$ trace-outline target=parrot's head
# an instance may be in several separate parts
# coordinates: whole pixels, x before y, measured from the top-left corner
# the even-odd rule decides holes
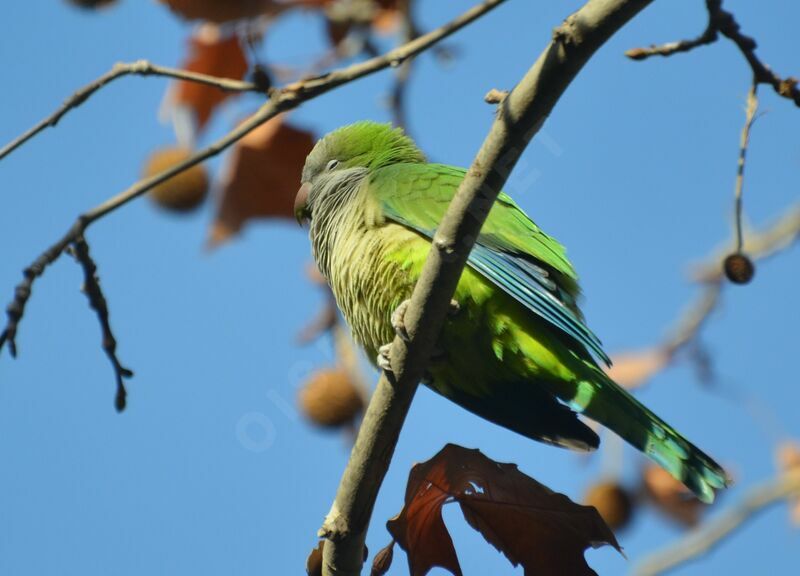
[[[313,217],[315,208],[326,206],[342,206],[344,197],[357,189],[363,178],[379,168],[395,163],[426,162],[425,157],[413,141],[399,128],[394,128],[389,124],[362,121],[339,128],[320,139],[306,159],[301,178],[301,186],[296,197],[294,207],[295,215],[300,223]]]

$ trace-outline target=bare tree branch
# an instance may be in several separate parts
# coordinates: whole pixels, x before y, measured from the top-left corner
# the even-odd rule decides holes
[[[665,573],[709,551],[741,526],[754,515],[771,505],[791,498],[800,494],[800,470],[783,474],[777,478],[751,489],[742,501],[715,519],[707,522],[666,548],[647,557],[635,566],[633,574],[637,576],[652,576]]]
[[[696,39],[670,43],[659,46],[651,46],[647,48],[637,48],[626,51],[626,55],[635,60],[642,60],[654,55],[667,56],[681,52],[686,52],[694,48],[714,42],[717,38],[718,33],[730,39],[738,48],[749,64],[753,74],[754,84],[764,84],[772,86],[777,94],[792,101],[800,107],[800,91],[797,78],[793,77],[782,78],[761,61],[756,55],[757,42],[753,38],[742,34],[740,26],[732,13],[722,9],[722,0],[706,0],[706,5],[709,16],[709,23],[703,34]]]
[[[55,262],[69,245],[77,241],[91,224],[149,191],[159,184],[219,153],[265,122],[282,112],[295,108],[301,104],[345,84],[386,68],[395,67],[424,51],[477,19],[506,0],[485,0],[445,25],[377,57],[312,78],[294,83],[271,93],[270,100],[262,105],[257,112],[226,135],[209,146],[169,169],[133,184],[129,188],[78,217],[74,223],[61,238],[45,251],[23,272],[24,278],[15,291],[14,299],[7,308],[8,323],[0,335],[0,352],[6,343],[14,357],[17,353],[16,334],[35,280],[42,275],[47,266]],[[76,102],[81,103],[92,93],[115,78],[133,72],[125,71],[117,73],[113,71],[89,87]],[[198,75],[191,74],[193,80],[198,80]],[[61,117],[56,113],[55,122]],[[204,77],[215,81],[212,77]]]
[[[698,264],[692,273],[693,279],[701,285],[701,293],[678,318],[661,343],[647,349],[614,355],[614,365],[608,370],[613,378],[628,389],[643,387],[658,373],[670,365],[679,351],[696,341],[702,329],[719,305],[722,297],[725,276],[722,263],[731,248],[727,247],[715,251],[702,264]],[[762,231],[746,233],[744,237],[743,250],[755,261],[766,259],[787,248],[800,239],[800,204],[791,207],[774,223]]]
[[[458,280],[483,223],[501,188],[527,144],[540,128],[567,87],[598,48],[620,28],[649,4],[651,0],[591,0],[554,31],[552,40],[515,89],[498,106],[497,117],[435,234],[430,252],[405,315],[405,322],[411,339],[408,344],[396,337],[391,350],[393,372],[382,375],[370,402],[332,507],[319,533],[328,540],[323,551],[323,575],[350,576],[361,574],[364,541],[377,494],[389,465],[404,421],[420,379],[436,342]]]
[[[785,249],[795,242],[800,241],[800,204],[796,204],[787,209],[774,223],[765,229],[757,232],[745,231],[743,238],[743,250],[756,260],[764,260]],[[721,280],[724,274],[721,263],[731,248],[727,246],[717,250],[705,261],[694,266],[691,275],[696,282],[709,283]]]
[[[127,393],[124,384],[124,379],[133,377],[133,372],[122,365],[116,354],[117,342],[110,327],[109,312],[106,299],[101,288],[96,265],[90,254],[89,246],[84,237],[80,235],[73,244],[73,254],[84,271],[84,283],[83,290],[86,294],[91,307],[95,310],[102,328],[102,346],[112,364],[115,374],[117,387],[115,401],[116,410],[122,412],[126,405]]]
[[[754,82],[751,86],[747,99],[746,112],[746,120],[741,133],[739,157],[737,163],[737,173],[735,183],[735,195],[734,193],[735,207],[734,219],[735,227],[735,251],[741,254],[743,246],[742,218],[743,212],[743,195],[744,173],[746,161],[746,155],[749,143],[751,128],[756,118],[756,114],[758,107],[757,88],[758,84]]]
[[[55,127],[62,117],[71,110],[81,105],[98,90],[120,77],[131,75],[169,77],[213,86],[225,91],[234,92],[259,92],[258,87],[253,83],[217,77],[183,70],[164,67],[152,64],[144,59],[135,62],[115,64],[110,71],[75,92],[52,114],[2,148],[0,152],[0,160],[48,127]]]
[[[648,47],[642,47],[630,49],[625,52],[626,56],[634,60],[643,60],[653,56],[659,56],[666,57],[678,53],[690,51],[697,47],[710,44],[714,42],[718,39],[718,31],[709,8],[709,17],[707,26],[701,35],[693,39],[683,40],[671,42],[660,45],[652,45]]]
[[[406,96],[412,65],[411,61],[405,61],[396,71],[394,84],[389,95],[389,105],[392,115],[393,123],[407,130]],[[400,0],[397,8],[401,16],[401,33],[404,42],[411,42],[420,35],[413,17],[411,0]]]

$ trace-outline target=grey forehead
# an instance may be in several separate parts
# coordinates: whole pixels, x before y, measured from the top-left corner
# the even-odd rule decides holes
[[[308,156],[302,172],[302,181],[306,182],[311,180],[315,174],[319,173],[324,167],[327,162],[327,147],[325,144],[325,139],[319,141]]]

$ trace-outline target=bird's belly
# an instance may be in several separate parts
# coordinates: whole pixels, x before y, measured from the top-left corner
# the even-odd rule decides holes
[[[351,329],[354,338],[365,350],[372,361],[376,358],[378,348],[394,339],[394,331],[391,325],[391,314],[403,300],[409,298],[430,245],[417,235],[398,225],[388,224],[349,235],[344,239],[337,242],[332,252],[329,281],[338,305]]]
[[[441,355],[430,363],[429,372],[433,377],[430,387],[447,397],[452,397],[454,392],[480,397],[501,393],[503,383],[571,378],[564,367],[566,348],[555,339],[545,323],[468,266],[462,274],[455,295],[461,310],[446,321],[439,339]],[[374,363],[379,347],[394,340],[394,331],[391,325],[391,314],[412,292],[430,248],[430,242],[402,226],[390,224],[347,235],[347,241],[338,242],[332,252],[329,280],[338,304],[356,340],[365,350]]]

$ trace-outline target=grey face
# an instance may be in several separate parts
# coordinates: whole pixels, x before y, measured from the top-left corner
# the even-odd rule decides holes
[[[362,167],[346,168],[340,159],[329,152],[333,147],[323,139],[317,144],[308,157],[301,176],[302,184],[296,196],[294,207],[296,217],[300,223],[313,217],[314,207],[323,204],[328,208],[337,207],[353,191],[366,173],[367,169]]]
[[[325,180],[339,165],[338,159],[332,157],[328,152],[329,148],[328,143],[324,139],[318,142],[307,158],[301,176],[301,186],[296,196],[294,206],[295,216],[300,224],[311,218],[312,206],[320,191],[324,186]]]

